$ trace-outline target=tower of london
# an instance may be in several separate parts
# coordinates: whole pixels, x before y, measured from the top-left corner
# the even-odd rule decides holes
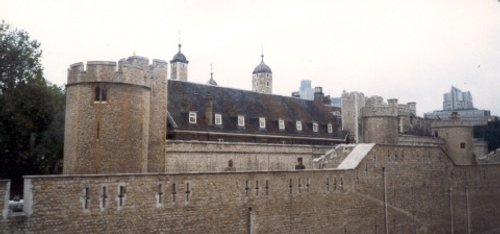
[[[92,61],[70,65],[68,71],[63,175],[24,176],[23,212],[13,213],[8,208],[9,180],[0,180],[1,209],[0,230],[9,233],[329,233],[494,233],[500,229],[500,188],[498,184],[500,164],[476,159],[484,145],[473,139],[471,124],[456,115],[449,119],[431,121],[417,116],[416,102],[398,103],[397,99],[344,91],[342,95],[342,108],[332,106],[320,87],[314,88],[314,100],[272,94],[272,70],[262,59],[252,73],[252,86],[245,90],[217,86],[212,73],[208,85],[188,81],[188,59],[179,49],[170,62],[133,56],[114,62]]]

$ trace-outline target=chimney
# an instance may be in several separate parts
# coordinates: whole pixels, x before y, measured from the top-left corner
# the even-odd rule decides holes
[[[315,87],[314,90],[314,101],[317,102],[322,102],[324,97],[323,90],[322,92],[322,87]]]
[[[213,121],[214,116],[213,109],[213,97],[209,94],[207,98],[206,99],[206,104],[205,113],[207,124],[207,126],[212,126],[214,122]]]

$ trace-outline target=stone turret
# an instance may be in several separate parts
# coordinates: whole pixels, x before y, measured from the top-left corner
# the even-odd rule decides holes
[[[70,66],[68,73],[65,126],[64,159],[64,174],[70,174],[144,172],[148,172],[148,164],[161,163],[166,133],[166,92],[167,62],[155,59],[150,66],[148,58],[133,56],[117,62],[88,61],[85,68],[84,63],[77,63]],[[161,168],[150,168],[150,171],[157,171]]]
[[[178,47],[178,51],[174,56],[170,62],[171,66],[171,72],[170,79],[185,81],[189,80],[188,79],[188,65],[189,61],[187,60],[185,55],[181,52],[181,44],[179,44]]]
[[[272,94],[272,72],[269,66],[265,64],[263,59],[264,55],[262,53],[261,58],[261,63],[256,66],[252,74],[252,90],[258,92],[270,94]]]
[[[382,97],[371,97],[368,102],[366,106],[362,108],[363,124],[363,142],[369,143],[373,143],[398,144],[398,110],[397,99],[388,99],[388,104],[384,104]]]
[[[449,156],[452,157],[456,164],[463,165],[469,165],[475,163],[475,159],[473,155],[473,148],[474,144],[473,133],[473,126],[471,122],[463,120],[461,120],[457,112],[453,112],[449,120],[433,120],[431,124],[431,128],[434,136],[439,137],[444,139],[446,143],[446,150]]]

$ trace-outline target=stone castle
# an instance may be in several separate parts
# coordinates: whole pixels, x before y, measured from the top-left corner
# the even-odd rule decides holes
[[[92,62],[72,64],[68,70],[64,163],[63,175],[25,176],[23,212],[9,211],[9,180],[0,180],[0,207],[3,211],[0,226],[3,233],[311,233],[497,233],[500,229],[500,185],[500,164],[479,162],[474,158],[485,147],[472,138],[472,126],[455,116],[449,120],[431,121],[416,116],[416,103],[399,104],[395,98],[385,103],[382,97],[366,97],[360,92],[343,93],[341,110],[328,106],[320,88],[312,101],[272,94],[272,71],[262,60],[252,74],[253,92],[189,83],[187,75],[188,59],[179,51],[170,62],[171,79],[167,81],[168,63],[135,56],[115,62]]]

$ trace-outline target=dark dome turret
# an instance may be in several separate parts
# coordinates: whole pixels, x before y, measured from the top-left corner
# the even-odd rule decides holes
[[[267,65],[264,63],[263,58],[264,55],[261,55],[262,58],[261,63],[256,66],[253,72],[253,74],[260,73],[272,73],[271,68]]]
[[[185,55],[181,52],[181,44],[177,45],[179,46],[179,51],[175,54],[173,58],[170,62],[171,63],[179,62],[184,63],[188,63],[190,62],[186,59]]]

